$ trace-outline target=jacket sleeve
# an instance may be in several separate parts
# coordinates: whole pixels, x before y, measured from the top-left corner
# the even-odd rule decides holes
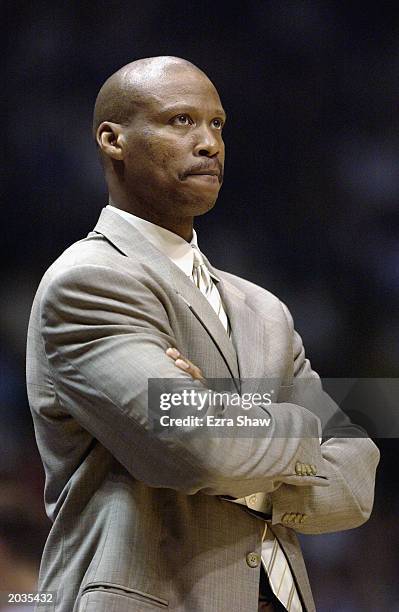
[[[273,507],[272,520],[273,524],[280,523],[287,525],[302,533],[315,534],[349,529],[359,526],[369,518],[373,506],[376,470],[379,460],[379,450],[363,429],[355,425],[323,390],[319,377],[312,369],[309,362],[306,358],[301,338],[294,330],[291,316],[285,307],[286,314],[294,336],[294,380],[292,400],[315,412],[321,420],[323,431],[323,442],[321,452],[325,462],[326,473],[330,483],[328,488],[308,486],[301,488],[287,484],[283,484],[271,494]]]
[[[371,514],[374,500],[375,474],[379,459],[379,450],[369,438],[330,438],[321,445],[322,454],[327,464],[327,472],[330,485],[326,488],[309,486],[300,488],[284,484],[271,494],[273,508],[272,517],[272,524],[281,523],[305,534],[319,534],[355,528],[367,521]]]
[[[75,266],[54,275],[43,291],[40,304],[42,337],[58,401],[64,410],[107,449],[134,477],[154,487],[166,487],[192,494],[201,491],[207,494],[240,497],[265,488],[274,480],[294,485],[305,485],[304,479],[296,475],[295,466],[298,460],[315,464],[318,473],[308,477],[306,484],[311,483],[316,487],[328,485],[318,439],[320,419],[304,407],[289,403],[266,406],[273,420],[268,438],[220,437],[213,435],[199,435],[195,427],[176,428],[167,437],[155,430],[148,417],[148,378],[173,378],[187,390],[204,391],[204,386],[176,367],[164,351],[176,343],[169,321],[165,304],[145,277],[140,280],[129,274],[105,266],[84,264]],[[250,416],[264,418],[266,409],[254,406]],[[219,409],[207,404],[202,413],[216,414]]]

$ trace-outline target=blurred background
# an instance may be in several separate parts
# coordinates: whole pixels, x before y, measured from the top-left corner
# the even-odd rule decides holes
[[[3,88],[7,108],[2,125],[8,135],[4,155],[5,179],[1,249],[0,364],[0,590],[32,590],[48,525],[42,502],[43,474],[37,451],[25,392],[24,369],[26,328],[34,292],[45,269],[69,244],[89,233],[108,197],[91,135],[91,114],[97,91],[106,78],[121,66],[137,58],[165,54],[182,56],[200,66],[216,84],[229,117],[225,131],[226,153],[225,183],[215,209],[196,223],[200,246],[213,264],[268,288],[288,304],[315,370],[325,377],[397,377],[399,353],[399,114],[399,10],[395,3],[283,0],[235,2],[185,2],[170,0],[79,2],[2,2],[8,39]],[[364,526],[351,532],[301,538],[319,612],[399,611],[399,492],[397,472],[398,440],[377,440],[382,453],[373,518]]]

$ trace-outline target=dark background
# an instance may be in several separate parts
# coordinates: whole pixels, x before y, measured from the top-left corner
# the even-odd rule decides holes
[[[140,57],[168,54],[182,56],[200,66],[216,84],[227,112],[225,182],[215,209],[196,223],[201,248],[215,266],[235,273],[271,290],[288,304],[314,367],[323,377],[396,377],[399,352],[399,251],[398,247],[399,143],[399,9],[392,3],[321,1],[249,1],[245,3],[160,1],[107,2],[3,2],[8,45],[2,88],[7,107],[1,126],[7,137],[3,163],[6,170],[0,249],[2,300],[0,311],[0,405],[1,415],[0,507],[26,509],[26,516],[35,517],[38,532],[47,529],[42,510],[42,469],[36,452],[24,385],[24,361],[26,328],[34,291],[45,269],[69,244],[89,233],[108,197],[91,135],[91,114],[96,94],[103,81],[120,66]],[[399,443],[394,439],[377,441],[382,451],[373,518],[364,526],[351,532],[302,538],[318,611],[399,610],[398,574],[399,562],[398,494],[396,459]],[[0,527],[0,556],[12,546],[11,531]],[[23,544],[15,554],[24,557]]]

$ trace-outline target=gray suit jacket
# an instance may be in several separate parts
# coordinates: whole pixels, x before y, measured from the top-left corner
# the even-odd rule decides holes
[[[241,498],[257,491],[270,491],[273,507],[271,526],[289,560],[306,611],[315,610],[307,575],[295,531],[319,533],[356,527],[366,521],[372,509],[375,471],[380,453],[368,437],[348,438],[358,431],[323,392],[318,376],[312,371],[286,307],[268,291],[235,276],[214,269],[232,327],[234,343],[230,341],[212,308],[186,275],[127,222],[112,211],[104,210],[94,231],[63,253],[44,275],[33,304],[27,344],[27,385],[37,440],[46,473],[45,504],[53,524],[42,558],[39,589],[57,592],[56,612],[132,612],[168,609],[174,612],[257,612],[259,565],[246,563],[249,552],[261,553],[264,518],[223,498]],[[251,417],[271,415],[273,428],[267,437],[198,436],[194,427],[180,428],[167,437],[156,432],[147,419],[147,382],[149,378],[178,378],[188,390],[202,388],[164,354],[168,346],[174,346],[201,368],[206,378],[273,378],[276,386],[276,401],[265,408],[252,406]],[[296,473],[297,461],[316,466],[317,475],[308,476]],[[320,446],[318,437],[320,422],[330,438]],[[308,516],[306,522],[294,524],[291,513]],[[311,395],[297,382],[308,379]],[[204,411],[217,413],[209,404]]]

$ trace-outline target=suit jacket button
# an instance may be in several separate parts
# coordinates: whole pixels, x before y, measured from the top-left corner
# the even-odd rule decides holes
[[[249,497],[249,501],[250,505],[255,505],[257,501],[257,496],[254,494]]]
[[[282,521],[285,522],[289,523],[293,522],[295,515],[295,513],[284,513],[284,515],[282,517]]]
[[[259,566],[260,562],[260,557],[257,553],[253,552],[251,552],[246,555],[246,561],[248,566],[252,568],[255,568]]]

